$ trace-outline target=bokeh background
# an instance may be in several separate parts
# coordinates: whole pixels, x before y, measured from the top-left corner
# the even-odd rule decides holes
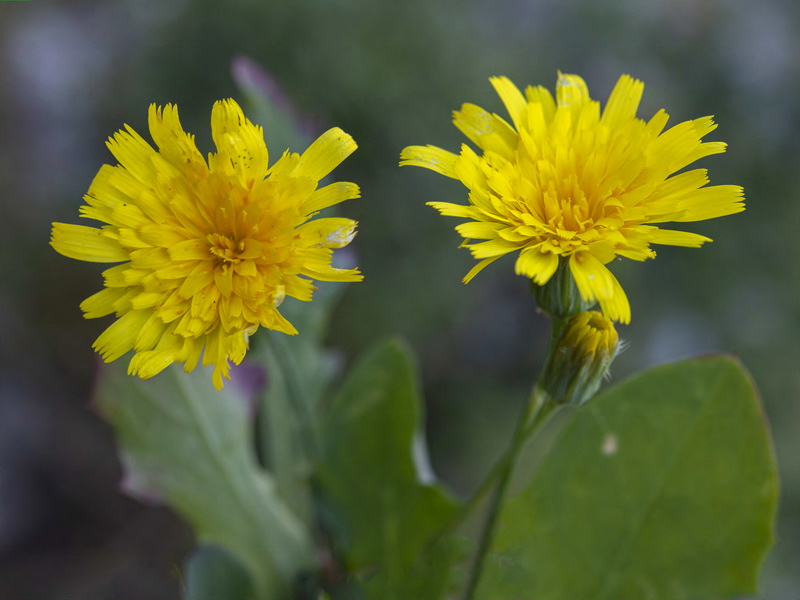
[[[511,259],[494,264],[467,287],[459,281],[473,263],[453,229],[457,220],[441,218],[423,203],[433,199],[464,200],[461,184],[419,169],[397,169],[398,152],[406,145],[431,143],[455,150],[463,139],[450,123],[450,111],[469,101],[499,112],[503,111],[486,78],[503,73],[519,84],[541,83],[552,89],[558,69],[583,75],[594,98],[605,100],[620,73],[630,73],[647,83],[640,116],[647,118],[663,106],[676,122],[713,113],[721,126],[707,138],[729,142],[728,154],[703,159],[713,182],[745,185],[747,212],[692,227],[716,241],[699,250],[664,247],[657,260],[643,264],[619,261],[613,267],[633,303],[633,325],[621,329],[630,346],[616,364],[615,381],[650,365],[721,350],[740,356],[761,388],[782,472],[782,499],[777,546],[765,565],[763,599],[796,600],[800,595],[800,255],[800,5],[794,0],[540,0],[295,0],[287,2],[248,0],[0,0],[0,599],[160,600],[179,597],[181,561],[192,546],[191,532],[165,509],[141,504],[118,493],[119,470],[111,433],[89,406],[96,361],[89,345],[109,321],[84,321],[77,304],[101,285],[98,266],[59,257],[47,244],[51,220],[76,222],[79,203],[99,165],[112,160],[103,141],[125,122],[145,134],[147,104],[177,102],[186,130],[197,133],[202,151],[210,151],[209,112],[214,100],[230,96],[245,101],[230,66],[244,57],[265,68],[312,130],[338,125],[356,137],[361,149],[337,171],[337,179],[360,182],[364,199],[347,202],[342,211],[362,223],[354,246],[367,281],[348,287],[334,320],[328,341],[350,359],[387,333],[404,335],[419,353],[428,405],[428,434],[435,468],[457,493],[467,494],[503,446],[516,411],[542,360],[547,328],[530,301],[526,280],[513,276]]]

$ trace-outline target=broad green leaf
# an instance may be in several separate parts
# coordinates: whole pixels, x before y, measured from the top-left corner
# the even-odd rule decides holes
[[[287,597],[296,579],[313,565],[313,554],[307,533],[276,492],[273,482],[256,464],[251,445],[252,441],[243,398],[237,396],[231,384],[219,393],[210,385],[210,374],[201,368],[189,375],[173,366],[151,380],[143,381],[126,375],[123,367],[114,363],[103,368],[95,400],[101,412],[115,428],[126,475],[126,487],[131,493],[168,504],[191,524],[200,543],[217,545],[241,563],[250,575],[256,598],[273,600]]]
[[[241,600],[249,600],[254,597],[250,576],[245,568],[228,553],[216,546],[201,546],[194,551],[187,561],[184,576],[184,582],[186,589],[185,600],[218,600],[222,599]]]
[[[523,492],[503,508],[493,550],[494,560],[484,578],[479,597],[494,600],[577,600],[719,600],[755,593],[760,565],[772,543],[777,496],[776,464],[760,403],[750,378],[733,358],[707,357],[655,368],[605,392],[574,415]]]
[[[342,543],[347,566],[352,570],[377,569],[377,579],[368,588],[368,597],[384,600],[395,598],[409,599],[404,594],[413,566],[442,530],[455,511],[456,504],[435,481],[428,465],[422,434],[422,410],[417,375],[408,350],[395,340],[381,345],[359,363],[346,381],[322,423],[323,459],[318,472],[322,495],[331,516],[331,527]]]
[[[466,539],[444,536],[428,550],[421,554],[411,569],[406,570],[403,577],[394,580],[390,597],[385,591],[388,585],[387,578],[391,576],[386,570],[380,571],[365,582],[364,587],[369,598],[380,599],[388,597],[402,598],[408,600],[440,600],[453,597],[457,587],[453,572],[456,565],[467,558],[467,549],[468,543]]]

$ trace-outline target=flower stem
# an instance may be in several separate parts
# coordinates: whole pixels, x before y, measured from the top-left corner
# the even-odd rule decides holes
[[[497,521],[511,478],[514,466],[524,442],[531,438],[547,421],[558,406],[538,384],[534,388],[518,422],[509,449],[489,476],[468,503],[470,509],[496,481],[496,484],[479,540],[479,544],[463,600],[473,600],[478,586],[488,552],[492,542]]]

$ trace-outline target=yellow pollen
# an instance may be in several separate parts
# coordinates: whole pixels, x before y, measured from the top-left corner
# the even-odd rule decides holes
[[[225,263],[229,262],[234,264],[238,263],[242,260],[238,254],[244,250],[244,240],[237,242],[228,237],[217,233],[214,233],[207,236],[207,240],[211,244],[209,249],[211,254],[221,259]]]

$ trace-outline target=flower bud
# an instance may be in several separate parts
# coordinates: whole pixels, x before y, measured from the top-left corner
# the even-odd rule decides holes
[[[531,281],[532,293],[539,307],[553,319],[561,320],[590,309],[595,303],[594,301],[588,302],[582,299],[569,267],[569,259],[565,257],[560,257],[558,267],[552,277],[544,285],[539,285]]]
[[[543,386],[555,402],[579,405],[584,404],[595,394],[619,350],[619,338],[612,321],[598,311],[586,311],[576,315],[569,320],[559,334],[546,363],[543,376]]]

